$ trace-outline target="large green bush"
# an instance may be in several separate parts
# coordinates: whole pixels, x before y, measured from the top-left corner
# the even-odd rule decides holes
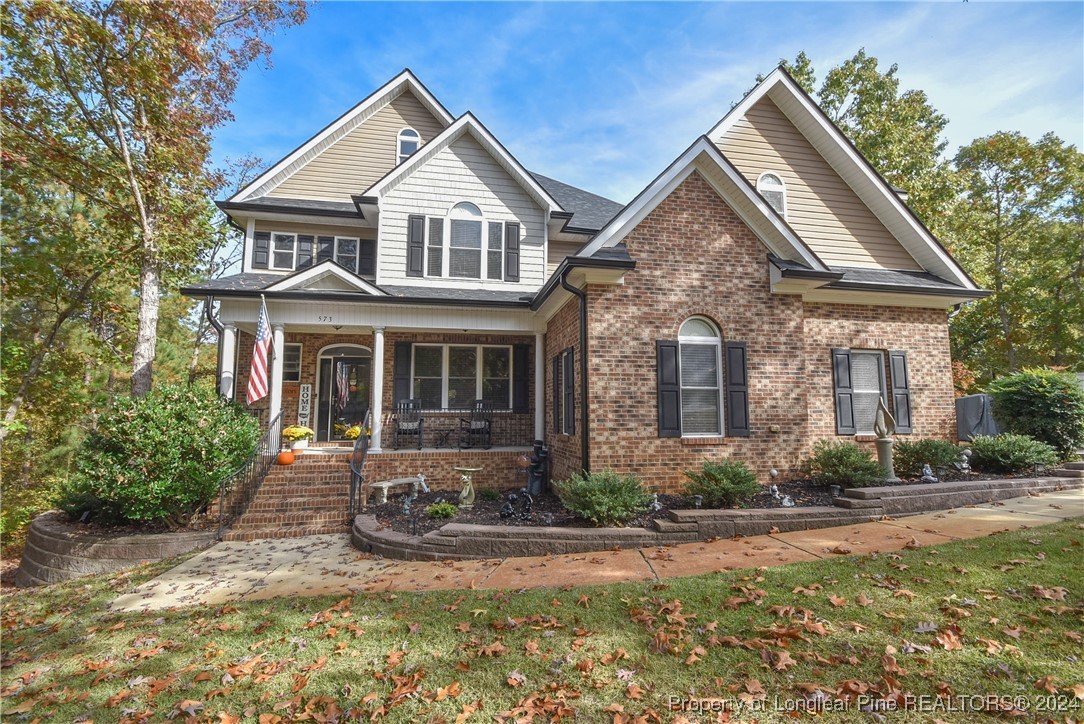
[[[884,470],[868,451],[851,442],[832,442],[822,439],[814,445],[813,453],[809,461],[809,469],[814,482],[824,485],[835,484],[848,488],[872,486],[884,482],[886,475]]]
[[[78,468],[60,495],[59,506],[73,516],[89,510],[100,520],[162,522],[172,526],[185,525],[192,515],[216,497],[220,480],[238,467],[254,452],[260,433],[258,421],[237,404],[221,400],[209,388],[160,385],[143,398],[118,400],[114,408],[99,417],[96,430],[87,437],[78,456]]]
[[[897,440],[893,450],[893,460],[895,472],[901,477],[910,478],[921,477],[923,465],[928,464],[935,470],[939,466],[947,466],[960,461],[961,449],[951,442],[935,439],[925,439],[914,441]]]
[[[624,525],[647,511],[652,498],[645,490],[641,481],[635,475],[623,475],[610,470],[582,475],[576,474],[567,480],[556,484],[556,491],[565,508],[593,522],[598,526]]]
[[[719,508],[730,507],[744,503],[759,491],[760,487],[753,472],[743,463],[739,461],[724,460],[718,462],[705,460],[700,471],[687,471],[683,474],[691,481],[685,487],[685,493],[690,496],[699,495],[703,497],[703,506],[709,508]]]
[[[994,400],[994,412],[999,424],[1008,432],[1029,436],[1054,448],[1062,459],[1068,459],[1079,448],[1084,447],[1084,392],[1072,374],[1047,369],[1028,369],[996,380],[987,387]]]
[[[978,436],[971,442],[972,457],[970,463],[975,470],[986,473],[1017,473],[1031,470],[1035,463],[1050,465],[1056,463],[1058,459],[1057,453],[1053,447],[1025,435],[1006,433],[995,436]]]

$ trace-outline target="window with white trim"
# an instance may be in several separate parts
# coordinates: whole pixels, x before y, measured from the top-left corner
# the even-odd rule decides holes
[[[476,279],[494,281],[519,281],[520,222],[487,220],[477,205],[469,202],[461,202],[453,206],[446,217],[427,217],[424,244],[424,276],[434,278]]]
[[[884,371],[885,367],[883,353],[879,351],[870,351],[850,350],[850,374],[853,393],[853,408],[856,433],[860,435],[874,434],[874,425],[881,398],[886,398]]]
[[[424,409],[468,409],[477,398],[491,403],[494,409],[505,410],[512,408],[512,348],[508,346],[474,345],[418,344],[412,345],[413,355],[411,378],[411,397],[421,400]]]
[[[683,437],[722,435],[721,343],[720,336],[713,324],[703,318],[693,317],[684,322],[679,330],[681,431]]]
[[[302,344],[298,343],[285,343],[283,351],[283,380],[289,382],[300,382],[302,351]]]
[[[355,238],[336,237],[335,246],[334,259],[336,263],[352,272],[357,273],[358,267],[358,250],[359,240]]]
[[[758,192],[772,208],[785,218],[787,209],[786,196],[786,188],[781,176],[774,172],[769,171],[761,174],[757,181],[756,187]]]
[[[404,161],[417,151],[420,146],[420,134],[410,127],[406,127],[399,132],[397,138],[397,158],[399,164]]]
[[[295,268],[296,258],[297,239],[295,234],[278,233],[273,233],[272,240],[271,269],[280,270],[292,270]]]
[[[447,276],[452,277],[482,279],[482,230],[484,222],[482,213],[476,205],[468,202],[462,202],[454,206],[448,218],[448,247]]]

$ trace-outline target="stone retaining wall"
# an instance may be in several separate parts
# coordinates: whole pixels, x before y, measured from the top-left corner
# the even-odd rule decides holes
[[[469,525],[453,523],[419,537],[380,527],[374,515],[357,515],[352,526],[352,542],[357,549],[395,559],[418,560],[497,558],[600,551],[619,547],[625,549],[672,545],[716,538],[759,535],[850,525],[878,520],[887,515],[903,516],[988,502],[1040,492],[1084,487],[1084,479],[1046,477],[885,487],[848,490],[845,497],[836,499],[836,506],[760,509],[710,509],[669,511],[669,520],[655,520],[652,528],[566,528]]]
[[[111,572],[146,562],[161,560],[210,546],[215,542],[216,532],[212,531],[110,536],[111,535],[72,533],[63,522],[63,514],[55,510],[38,516],[31,524],[21,563],[14,582],[21,588],[54,583],[86,575]]]

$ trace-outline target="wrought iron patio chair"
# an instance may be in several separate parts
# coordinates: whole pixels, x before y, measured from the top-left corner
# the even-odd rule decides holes
[[[409,399],[399,402],[396,406],[396,415],[394,445],[396,449],[400,448],[400,436],[416,436],[418,450],[422,449],[424,438],[424,418],[422,414],[422,404],[420,399]]]
[[[474,401],[470,410],[470,418],[460,418],[459,439],[459,449],[479,446],[485,449],[492,447],[492,404],[480,399]]]

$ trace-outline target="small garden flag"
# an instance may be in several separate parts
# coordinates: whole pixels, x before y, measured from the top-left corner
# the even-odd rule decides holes
[[[271,333],[265,301],[261,298],[261,306],[258,320],[247,391],[247,402],[250,406],[268,394],[268,351],[271,346]]]

